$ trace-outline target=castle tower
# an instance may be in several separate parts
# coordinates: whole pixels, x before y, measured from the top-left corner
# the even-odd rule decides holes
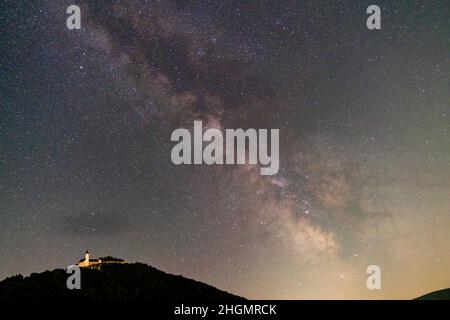
[[[90,265],[89,264],[89,259],[90,257],[88,249],[85,254],[85,261],[84,261],[86,266]]]

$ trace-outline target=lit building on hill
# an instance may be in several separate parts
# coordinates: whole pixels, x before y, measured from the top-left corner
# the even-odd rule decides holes
[[[127,261],[119,258],[115,258],[110,256],[104,257],[97,259],[91,259],[89,251],[86,251],[85,256],[85,258],[80,260],[77,265],[80,267],[97,268],[105,264],[124,264],[128,263]]]

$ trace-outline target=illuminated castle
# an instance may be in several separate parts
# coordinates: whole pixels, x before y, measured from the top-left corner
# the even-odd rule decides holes
[[[91,259],[89,251],[86,251],[85,256],[85,258],[80,260],[78,264],[79,267],[98,268],[105,264],[124,264],[128,263],[127,261],[122,259],[116,258],[110,256],[97,259]]]

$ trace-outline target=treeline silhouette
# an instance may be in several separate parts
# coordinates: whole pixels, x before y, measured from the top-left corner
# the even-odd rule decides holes
[[[131,264],[107,264],[98,269],[81,268],[81,290],[68,290],[66,284],[67,278],[71,275],[62,269],[57,269],[40,273],[34,273],[27,277],[20,275],[10,277],[0,282],[0,300],[110,300],[133,301],[147,300],[158,301],[181,301],[244,300],[242,298],[217,289],[209,285],[180,276],[168,274],[142,263],[135,263]]]
[[[416,300],[450,300],[450,288],[446,289],[443,289],[432,292],[424,295],[420,297],[416,298]]]

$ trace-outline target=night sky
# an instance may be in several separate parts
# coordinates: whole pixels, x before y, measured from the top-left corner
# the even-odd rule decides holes
[[[68,266],[79,260],[88,248],[94,257],[110,255],[149,264],[164,271],[183,275],[248,298],[296,299],[319,298],[410,298],[450,285],[450,2],[442,1],[196,1],[77,1],[81,9],[81,30],[68,30],[66,25],[68,1],[5,1],[0,6],[0,278]],[[174,165],[171,161],[171,132],[179,127],[192,128],[195,119],[212,128],[280,128],[280,171],[274,176],[261,176],[257,165]],[[366,289],[366,267],[373,264],[381,266],[382,290]],[[382,30],[367,30],[367,7],[374,3],[381,7]]]

